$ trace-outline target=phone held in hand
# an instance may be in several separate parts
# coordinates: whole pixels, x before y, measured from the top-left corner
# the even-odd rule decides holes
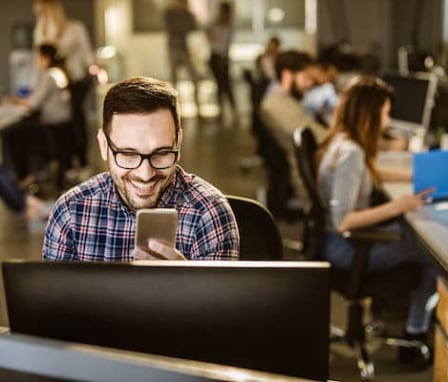
[[[175,247],[178,213],[174,208],[151,208],[149,209],[142,209],[137,211],[136,216],[136,221],[135,242],[137,247],[149,253],[148,244],[148,239],[155,239],[164,244],[173,248]]]

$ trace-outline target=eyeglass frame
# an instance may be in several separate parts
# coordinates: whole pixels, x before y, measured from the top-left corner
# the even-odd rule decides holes
[[[137,152],[121,150],[117,149],[117,147],[112,141],[108,134],[104,133],[108,147],[111,151],[113,155],[114,161],[117,166],[123,169],[130,170],[134,170],[140,167],[144,160],[148,159],[150,165],[153,169],[158,170],[164,170],[170,168],[176,164],[178,156],[180,150],[174,148],[169,150],[163,149],[164,152],[172,154],[175,154],[173,163],[171,165],[164,167],[158,167],[154,166],[151,159],[153,155],[160,154],[157,150],[149,154],[142,154]],[[138,165],[134,167],[124,167],[117,163],[117,154],[121,154],[119,153],[126,154],[131,154],[136,155],[140,157],[140,161]]]

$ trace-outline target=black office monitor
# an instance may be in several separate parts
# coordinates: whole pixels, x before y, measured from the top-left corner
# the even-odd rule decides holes
[[[426,73],[410,73],[406,75],[402,75],[397,72],[387,72],[382,76],[383,80],[394,88],[395,94],[391,110],[391,126],[402,130],[411,135],[418,129],[425,130],[429,127],[431,116],[437,85],[437,78],[434,74]]]
[[[297,262],[212,262],[156,261],[142,265],[95,263],[64,263],[6,262],[2,264],[9,321],[12,332],[98,345],[233,366],[293,376],[321,380],[328,378],[329,325],[329,263]]]

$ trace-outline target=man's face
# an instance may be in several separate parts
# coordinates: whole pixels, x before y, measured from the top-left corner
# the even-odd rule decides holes
[[[296,98],[301,98],[304,92],[311,88],[313,85],[312,68],[308,68],[297,72],[293,73],[293,80],[291,86],[291,94]]]
[[[163,109],[155,112],[144,114],[115,114],[112,119],[109,139],[114,151],[123,151],[129,153],[149,154],[179,148],[182,140],[182,131],[179,131],[178,143],[175,139],[175,125],[170,110]],[[109,146],[102,128],[98,134],[98,140],[103,160],[107,160],[110,173],[122,200],[133,210],[144,208],[152,208],[156,206],[162,195],[173,179],[176,169],[174,165],[166,169],[153,169],[148,159],[144,159],[138,168],[129,170],[119,167],[115,162],[112,150]]]

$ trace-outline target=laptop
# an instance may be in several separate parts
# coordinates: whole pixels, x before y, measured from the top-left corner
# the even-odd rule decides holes
[[[434,188],[436,189],[434,193],[430,195],[435,202],[448,200],[448,151],[436,150],[432,150],[427,152],[417,153],[413,154],[413,186],[414,194],[429,188]]]
[[[9,322],[12,332],[56,339],[213,363],[317,380],[328,379],[330,266],[325,262],[166,261],[152,261],[136,265],[120,263],[81,263],[3,262],[2,267]]]

